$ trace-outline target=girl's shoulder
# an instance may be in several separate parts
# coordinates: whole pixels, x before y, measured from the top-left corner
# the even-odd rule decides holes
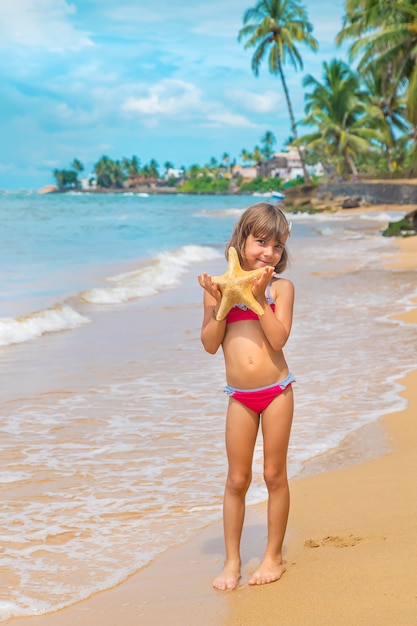
[[[285,278],[275,276],[270,283],[269,290],[271,298],[275,302],[279,296],[287,295],[293,297],[294,291],[294,287],[293,283],[289,280]]]

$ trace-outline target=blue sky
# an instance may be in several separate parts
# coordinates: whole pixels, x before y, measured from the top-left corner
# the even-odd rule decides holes
[[[242,148],[251,152],[267,129],[275,134],[278,150],[290,134],[288,114],[279,79],[269,74],[265,63],[256,78],[251,69],[252,49],[246,50],[237,37],[245,10],[255,4],[255,0],[213,0],[209,3],[194,0],[1,0],[0,5],[0,189],[37,188],[53,182],[52,169],[68,168],[74,157],[79,158],[88,172],[103,154],[115,159],[137,155],[143,165],[154,157],[162,169],[167,160],[176,167],[207,163],[213,156],[219,160],[225,151],[239,162]],[[305,68],[297,72],[285,66],[297,120],[303,116],[304,104],[302,77],[309,73],[321,80],[322,62],[336,57],[346,59],[346,52],[336,48],[334,38],[341,28],[344,0],[303,0],[320,47],[316,54],[301,46]]]

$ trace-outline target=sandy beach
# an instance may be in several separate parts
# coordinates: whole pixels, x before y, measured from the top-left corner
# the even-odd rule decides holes
[[[256,507],[248,513],[243,543],[244,577],[241,585],[235,593],[219,593],[211,590],[211,580],[220,568],[222,549],[221,524],[211,526],[185,545],[166,554],[122,585],[70,608],[48,616],[14,620],[19,624],[71,625],[162,624],[272,625],[283,623],[290,625],[368,624],[411,626],[415,624],[417,603],[416,526],[417,513],[416,460],[417,430],[415,420],[417,412],[417,371],[400,381],[405,385],[404,396],[410,401],[407,410],[384,417],[381,422],[393,451],[380,458],[344,469],[295,480],[291,483],[292,505],[285,554],[287,572],[279,583],[259,588],[249,588],[246,582],[247,576],[255,567],[265,539],[264,507]]]
[[[256,588],[247,586],[248,577],[258,564],[265,542],[265,504],[248,507],[242,546],[243,572],[241,584],[235,592],[214,592],[210,582],[221,567],[223,556],[222,526],[220,522],[210,525],[183,544],[164,553],[121,585],[60,611],[36,617],[11,619],[7,622],[22,626],[71,626],[75,624],[108,626],[142,624],[159,626],[163,624],[181,625],[270,626],[280,623],[287,625],[388,625],[413,626],[417,619],[417,489],[415,477],[417,473],[417,369],[398,381],[404,387],[400,393],[407,401],[406,409],[383,416],[377,422],[357,431],[319,461],[318,467],[306,468],[305,476],[291,481],[291,511],[284,547],[284,555],[287,571],[278,583]],[[389,265],[395,270],[417,268],[417,237],[398,241],[398,257]],[[368,447],[374,440],[383,441],[386,453],[361,463],[361,449],[366,439]],[[417,324],[417,307],[398,317],[407,324]]]

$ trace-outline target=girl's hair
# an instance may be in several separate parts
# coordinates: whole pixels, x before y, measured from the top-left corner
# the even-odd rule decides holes
[[[263,202],[261,202],[251,206],[246,209],[236,224],[226,248],[226,259],[228,256],[228,251],[231,246],[235,247],[241,264],[243,265],[244,259],[244,250],[247,237],[251,234],[256,238],[268,239],[273,238],[276,242],[280,242],[283,235],[289,236],[290,230],[290,226],[283,211],[275,205]],[[284,247],[281,259],[275,267],[275,272],[280,273],[284,271],[289,261],[287,249]]]

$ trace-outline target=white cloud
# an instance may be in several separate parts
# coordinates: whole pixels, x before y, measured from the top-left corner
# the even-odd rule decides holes
[[[173,116],[200,110],[202,105],[202,91],[194,85],[178,79],[163,79],[161,82],[148,88],[148,94],[143,97],[128,97],[122,106],[122,110],[129,113],[139,113],[145,115],[168,115]]]
[[[216,39],[223,38],[231,39],[235,43],[237,39],[237,35],[242,24],[239,14],[233,16],[229,16],[229,19],[220,21],[216,20],[203,20],[196,23],[192,30],[195,34],[211,37],[215,37]],[[213,12],[213,8],[209,4],[211,12]]]
[[[77,29],[71,24],[70,19],[76,11],[75,7],[64,0],[14,0],[1,0],[0,7],[0,23],[1,37],[0,46],[6,46],[12,44],[16,44],[21,47],[34,47],[43,48],[51,51],[60,52],[67,50],[78,50],[93,45],[87,33]]]
[[[226,96],[230,101],[238,103],[243,108],[249,111],[259,113],[267,113],[278,110],[276,109],[281,99],[280,94],[276,91],[267,91],[261,94],[251,92],[244,90],[234,90],[226,92]]]
[[[232,33],[236,38],[236,25],[240,26],[244,10],[241,5],[241,0],[213,0],[209,3],[199,2],[192,3],[188,0],[177,0],[173,3],[166,0],[155,0],[147,5],[143,2],[139,3],[135,0],[123,0],[123,3],[109,2],[108,14],[111,19],[117,22],[144,24],[154,23],[160,25],[164,23],[169,24],[177,22],[186,28],[191,27],[193,31],[218,36],[219,29],[224,33]],[[221,15],[221,19],[214,20],[212,15],[217,16]]]
[[[202,90],[193,84],[177,79],[163,79],[158,83],[148,87],[146,96],[140,97],[129,96],[122,105],[122,110],[127,113],[136,113],[148,118],[146,124],[156,125],[158,117],[169,117],[182,118],[191,117],[198,118],[201,125],[206,126],[224,126],[245,127],[256,126],[244,116],[229,111],[222,103],[209,101],[204,98]]]
[[[235,114],[225,111],[226,112],[210,113],[207,115],[208,123],[205,125],[212,126],[223,126],[246,127],[252,127],[257,126],[252,123],[245,117],[241,115]]]

